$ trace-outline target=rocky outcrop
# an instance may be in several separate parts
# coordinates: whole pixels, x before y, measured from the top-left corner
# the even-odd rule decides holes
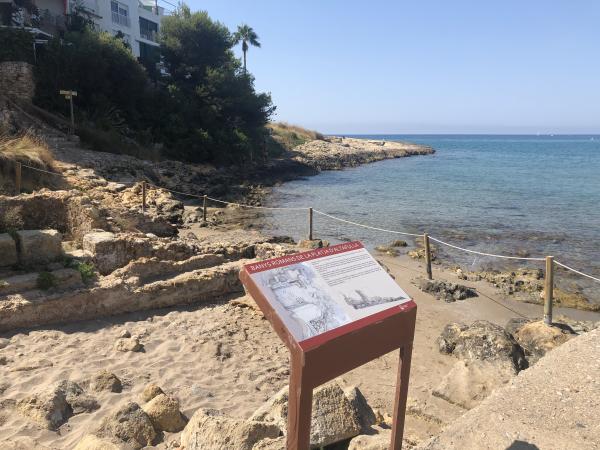
[[[418,282],[419,288],[424,292],[430,293],[439,300],[443,300],[448,303],[479,296],[475,290],[466,286],[455,283],[447,282],[439,280],[431,280],[422,278]]]
[[[528,363],[523,350],[509,333],[502,328],[487,321],[477,321],[469,326],[464,324],[452,323],[446,326],[438,339],[440,352],[450,354],[460,359],[433,391],[433,395],[470,410],[484,399],[495,389],[507,383],[521,370],[527,367]]]
[[[12,266],[18,263],[17,250],[16,243],[14,239],[8,233],[0,234],[0,255],[3,255],[0,259],[0,267],[7,267]]]
[[[35,88],[34,69],[34,65],[21,61],[4,61],[0,63],[0,93],[27,101],[31,101],[33,97]]]
[[[535,363],[548,352],[563,344],[575,336],[575,333],[567,326],[558,324],[550,326],[541,321],[528,322],[521,327],[514,333],[514,337],[519,344],[524,350],[530,364]]]
[[[382,141],[358,139],[341,137],[332,137],[325,140],[314,140],[296,147],[292,150],[292,159],[304,165],[319,171],[326,170],[337,170],[347,167],[352,167],[381,160],[418,155],[426,155],[433,154],[434,150],[430,147],[393,141]]]
[[[311,422],[311,447],[321,447],[347,439],[357,435],[375,423],[375,415],[358,389],[354,387],[344,389],[338,382],[335,381],[314,389]],[[251,416],[252,420],[274,423],[283,430],[287,430],[287,405],[289,388],[285,387],[281,390]]]
[[[48,263],[57,259],[62,255],[62,244],[61,246],[62,235],[56,230],[47,229],[49,230],[24,230],[16,232],[17,250],[19,257],[19,262],[24,265],[32,265]]]
[[[192,416],[181,434],[181,445],[187,450],[202,450],[206,449],[217,450],[227,450],[231,449],[242,450],[252,450],[256,443],[264,439],[276,439],[280,433],[280,428],[275,424],[251,420],[246,421],[225,416],[215,410],[199,409]]]

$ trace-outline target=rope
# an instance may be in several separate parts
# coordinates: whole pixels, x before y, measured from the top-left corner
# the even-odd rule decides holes
[[[584,273],[570,267],[558,261],[554,260],[555,263],[560,266],[568,270],[580,275],[591,279],[597,282],[600,282],[600,279],[590,275]]]
[[[313,212],[332,219],[335,220],[353,225],[364,228],[369,229],[396,234],[403,235],[418,237],[423,236],[420,234],[411,233],[407,232],[397,231],[386,229],[375,227],[354,222],[336,217],[315,209],[313,209]]]
[[[482,252],[468,249],[460,247],[430,236],[429,239],[443,245],[459,250],[473,254],[484,256],[504,259],[530,261],[544,261],[546,258],[534,257],[521,257],[501,255]],[[314,213],[327,217],[334,220],[367,229],[401,235],[417,237],[421,237],[421,234],[386,229],[367,225],[340,218],[326,213],[319,210],[313,209]],[[258,206],[226,201],[206,196],[206,198],[214,202],[246,208],[272,210],[307,210],[310,208],[302,207],[272,207]],[[555,260],[554,262],[565,269],[577,274],[588,278],[596,282],[600,282],[600,278],[584,273]],[[203,195],[192,194],[174,190],[148,183],[147,184],[155,188],[162,189],[176,194],[199,198],[204,198]],[[20,166],[39,172],[62,177],[64,174],[49,171],[24,164]],[[124,181],[116,183],[125,184],[134,184],[137,182],[130,182]]]
[[[437,242],[443,245],[467,252],[480,255],[505,259],[519,260],[538,261],[544,261],[546,258],[521,257],[509,256],[487,253],[467,249],[451,244],[430,236],[430,240]]]

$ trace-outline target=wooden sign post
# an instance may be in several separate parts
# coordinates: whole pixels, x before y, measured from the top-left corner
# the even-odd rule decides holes
[[[392,435],[390,449],[401,450],[417,307],[415,304],[359,242],[351,242],[246,265],[240,273],[240,279],[291,353],[288,413],[287,450],[307,450],[310,446],[310,427],[313,389],[353,369],[398,348],[400,357],[394,403]]]
[[[73,97],[77,96],[77,92],[75,91],[65,90],[61,90],[60,89],[59,94],[64,96],[70,103],[70,115],[71,125],[70,134],[74,134],[75,132],[74,116],[73,101]]]

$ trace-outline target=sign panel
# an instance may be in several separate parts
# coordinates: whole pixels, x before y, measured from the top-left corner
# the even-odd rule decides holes
[[[245,266],[247,273],[276,313],[297,343],[337,328],[361,320],[385,310],[396,307],[410,301],[409,297],[360,243],[356,241],[250,264]]]

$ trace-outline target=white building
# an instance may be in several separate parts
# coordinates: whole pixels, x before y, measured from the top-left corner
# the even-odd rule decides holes
[[[45,26],[40,26],[43,30],[53,34],[64,25],[64,18],[66,14],[77,6],[84,8],[99,29],[113,34],[122,33],[126,41],[130,44],[133,54],[137,57],[143,57],[148,56],[158,48],[157,38],[161,20],[164,15],[164,8],[158,6],[158,0],[33,0],[39,10]]]
[[[158,32],[161,20],[164,15],[164,9],[158,6],[154,0],[84,0],[79,3],[88,11],[99,29],[115,34],[121,32],[125,40],[130,44],[133,54],[137,57],[147,56],[158,48]],[[72,8],[76,3],[72,0],[67,0]]]

